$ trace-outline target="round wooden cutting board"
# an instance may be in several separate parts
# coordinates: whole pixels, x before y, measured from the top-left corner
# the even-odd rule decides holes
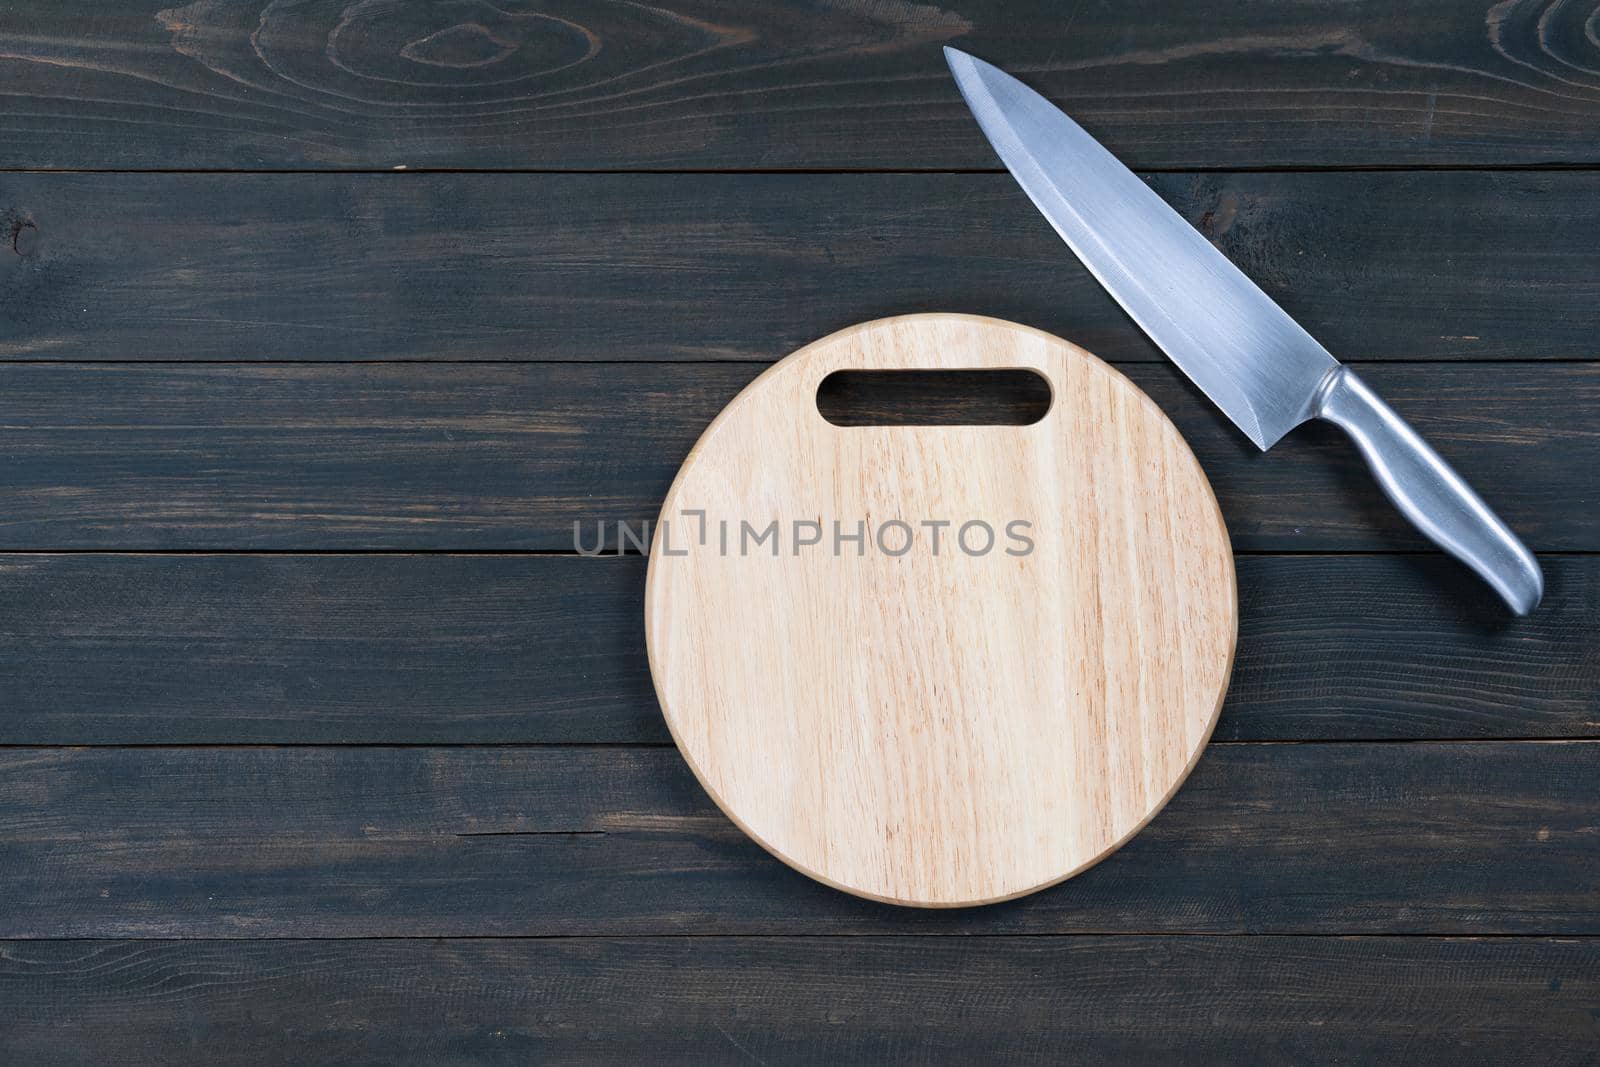
[[[1216,722],[1232,664],[1237,604],[1230,543],[1212,491],[1193,454],[1158,406],[1118,372],[1067,341],[1014,324],[966,315],[930,314],[871,321],[820,340],[774,365],[737,396],[702,435],[669,491],[651,545],[646,601],[647,639],[655,686],[674,740],[713,800],[753,839],[804,874],[851,893],[904,905],[961,906],[1013,898],[1069,877],[1112,852],[1164,806],[1194,765]],[[833,426],[817,411],[817,386],[834,370],[1021,369],[1036,371],[1051,387],[1050,410],[1028,426]]]

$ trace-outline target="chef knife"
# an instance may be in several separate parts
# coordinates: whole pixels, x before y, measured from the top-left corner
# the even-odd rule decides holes
[[[968,106],[1013,177],[1089,270],[1161,349],[1263,451],[1300,423],[1316,417],[1339,425],[1352,438],[1387,495],[1419,530],[1478,573],[1519,616],[1530,612],[1542,597],[1543,575],[1533,555],[1452,468],[1350,368],[1341,364],[1153,191],[1064,113],[1010,75],[957,49],[945,47],[945,56]]]

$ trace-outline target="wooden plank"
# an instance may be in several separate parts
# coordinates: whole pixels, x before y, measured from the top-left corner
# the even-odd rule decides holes
[[[0,357],[33,359],[137,359],[772,360],[848,323],[909,311],[961,309],[1044,327],[1117,362],[1162,358],[1058,240],[1008,176],[991,174],[735,175],[364,175],[15,174],[0,183],[0,295]],[[1343,359],[1595,358],[1591,289],[1583,280],[1600,273],[1600,173],[1358,173],[1159,174],[1153,185]]]
[[[1351,1061],[1591,1063],[1594,1049],[1593,1010],[1600,993],[1600,945],[1593,941],[1379,938],[1134,938],[795,938],[295,941],[13,942],[0,949],[0,1035],[23,1062],[255,1063],[284,1060],[385,1065],[404,1060],[487,1063],[616,1062],[762,1063],[1089,1060],[1284,1063]],[[71,1001],[72,1026],[61,1024],[61,1004]]]
[[[638,557],[64,554],[0,556],[0,593],[8,621],[0,630],[0,744],[305,743],[667,743],[646,662],[643,629],[644,561]],[[1216,737],[1221,740],[1600,737],[1600,661],[1592,654],[1600,624],[1600,557],[1547,557],[1547,599],[1531,618],[1510,621],[1468,573],[1442,556],[1243,557],[1238,560],[1242,626],[1232,682]]]
[[[1288,5],[1092,3],[1065,10],[1047,1],[968,0],[955,9],[918,4],[751,5],[719,0],[672,0],[664,5],[573,5],[550,11],[403,2],[379,8],[129,0],[24,0],[10,5],[0,44],[0,70],[9,98],[0,126],[0,166],[53,168],[484,167],[578,168],[931,168],[994,166],[944,67],[938,46],[954,43],[1024,75],[1140,167],[1595,162],[1600,93],[1582,76],[1590,55],[1585,9],[1442,0],[1372,9],[1324,0]]]
[[[958,933],[1183,932],[1593,935],[1600,932],[1594,901],[1600,858],[1593,785],[1600,768],[1600,742],[1213,745],[1170,806],[1125,848],[1070,883],[1011,904],[956,912],[896,908],[849,897],[812,882],[761,851],[711,805],[674,750],[663,748],[376,747],[7,749],[0,753],[0,937],[450,936],[926,932]]]
[[[669,369],[635,365],[245,365],[12,364],[0,367],[0,417],[7,461],[0,465],[0,549],[575,549],[574,523],[653,520],[674,471],[712,416],[761,369],[756,365],[700,364]],[[1367,365],[1362,373],[1439,448],[1537,551],[1600,550],[1591,472],[1600,468],[1600,438],[1588,430],[1600,401],[1600,363],[1474,365]],[[1387,504],[1349,443],[1331,426],[1307,426],[1264,457],[1170,366],[1131,366],[1128,373],[1172,416],[1208,470],[1238,551],[1415,549],[1426,545]]]
[[[0,639],[0,744],[495,742],[667,741],[645,663],[642,559],[531,556],[261,555],[96,555],[0,556],[0,601],[7,605]]]
[[[1519,621],[1496,613],[1493,596],[1453,560],[1438,555],[1381,557],[1248,557],[1240,560],[1241,634],[1228,698],[1216,738],[1227,740],[1279,740],[1600,736],[1600,660],[1592,653],[1600,626],[1600,557],[1545,557],[1546,597],[1535,614]]]

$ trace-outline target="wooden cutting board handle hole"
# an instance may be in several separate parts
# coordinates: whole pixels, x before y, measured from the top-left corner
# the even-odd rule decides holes
[[[840,427],[885,426],[922,426],[1031,425],[1043,419],[1050,409],[1052,398],[1049,380],[1029,368],[938,370],[916,369],[876,370],[837,370],[823,378],[815,394],[818,411],[827,422]]]

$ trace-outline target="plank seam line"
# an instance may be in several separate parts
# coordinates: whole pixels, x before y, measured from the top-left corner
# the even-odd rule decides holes
[[[440,359],[424,357],[375,359],[31,359],[0,357],[0,367],[52,368],[57,367],[95,367],[109,370],[145,366],[225,366],[267,369],[280,366],[309,367],[378,366],[418,368],[440,366],[604,368],[649,367],[688,369],[703,367],[745,367],[754,371],[772,366],[777,359],[711,359],[701,358],[614,360],[604,359]],[[1600,367],[1600,359],[1586,356],[1560,357],[1500,357],[1476,359],[1412,357],[1400,358],[1350,358],[1340,361],[1347,365],[1374,368],[1393,366],[1415,366],[1483,369],[1501,367],[1586,366]],[[1104,360],[1115,367],[1172,366],[1170,360],[1157,358]]]
[[[644,554],[632,548],[620,553],[608,549],[598,555],[588,555],[569,549],[379,548],[345,549],[208,548],[96,548],[0,547],[0,558],[11,556],[36,557],[40,556],[173,557],[331,557],[444,557],[521,559],[556,558],[607,560],[645,560]],[[1380,549],[1312,549],[1234,550],[1235,559],[1431,559],[1449,559],[1442,552],[1408,548]],[[1585,559],[1600,555],[1600,550],[1574,549],[1540,550],[1535,553],[1541,559]]]
[[[393,166],[335,167],[28,167],[0,167],[0,175],[194,175],[201,176],[386,175],[397,179],[430,175],[589,176],[866,176],[1005,175],[1002,167],[627,167],[605,168],[407,166],[401,170]],[[1242,174],[1409,173],[1535,173],[1600,171],[1600,161],[1557,161],[1518,163],[1367,163],[1256,165],[1252,166],[1190,165],[1134,166],[1135,172],[1142,175],[1189,174],[1219,175]]]
[[[656,933],[373,935],[325,936],[294,935],[251,937],[202,936],[184,937],[48,936],[0,936],[0,944],[85,943],[176,945],[209,943],[254,944],[317,942],[493,942],[596,941],[641,942],[664,940],[836,941],[911,941],[924,940],[1017,941],[1058,941],[1132,938],[1230,941],[1244,939],[1372,941],[1509,942],[1543,941],[1600,946],[1600,935],[1526,932],[1483,934],[1410,932],[1318,931],[1299,933],[1275,931],[1162,931],[1091,929],[1066,932],[900,932],[886,931],[807,933],[660,932]]]
[[[504,751],[623,750],[662,751],[675,749],[674,743],[666,739],[618,741],[422,741],[148,742],[116,743],[52,742],[40,743],[0,742],[0,752],[91,751],[221,751],[445,750],[456,751],[470,749]],[[1207,748],[1246,748],[1341,746],[1371,748],[1409,746],[1453,746],[1457,747],[1569,745],[1600,745],[1600,737],[1590,735],[1554,736],[1369,738],[1353,737],[1295,739],[1249,738],[1212,739]]]

